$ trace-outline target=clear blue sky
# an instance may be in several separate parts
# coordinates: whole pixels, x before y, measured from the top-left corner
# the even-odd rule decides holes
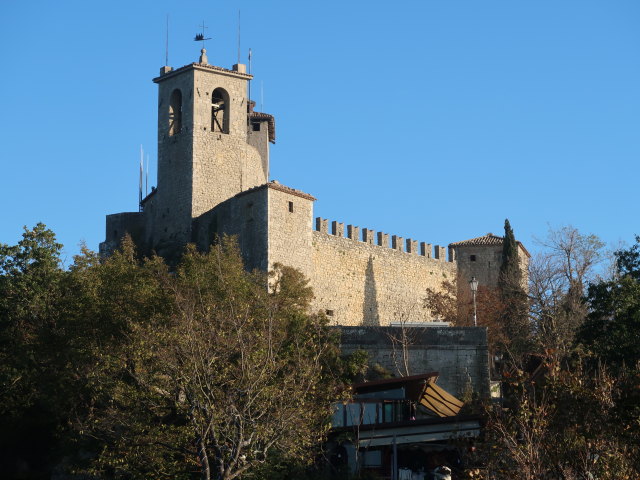
[[[253,96],[260,106],[263,88],[264,110],[277,116],[277,144],[272,148],[271,172],[274,179],[317,196],[316,215],[432,243],[446,244],[491,232],[501,234],[505,217],[509,218],[518,238],[534,251],[533,236],[544,237],[548,226],[571,224],[585,233],[595,233],[608,243],[631,242],[640,229],[638,202],[640,143],[640,1],[528,0],[317,1],[44,1],[3,1],[0,7],[1,109],[0,243],[17,243],[23,226],[42,221],[55,231],[71,257],[82,239],[95,250],[104,237],[105,214],[136,210],[140,143],[151,156],[151,184],[155,184],[156,132],[156,87],[151,81],[164,63],[166,14],[170,14],[170,66],[177,67],[197,60],[199,44],[191,40],[203,19],[207,25],[209,62],[228,68],[237,61],[237,18],[241,9],[243,63],[249,47],[253,49]]]

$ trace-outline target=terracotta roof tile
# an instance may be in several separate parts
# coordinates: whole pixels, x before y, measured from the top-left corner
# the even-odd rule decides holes
[[[276,144],[275,143],[275,120],[274,116],[266,113],[260,112],[251,111],[248,115],[251,120],[268,121],[268,132],[269,142]]]
[[[500,236],[495,235],[491,233],[487,233],[487,234],[483,236],[461,241],[449,244],[449,247],[468,246],[500,246],[503,244],[504,238]],[[527,256],[530,257],[530,254],[521,242],[518,241],[517,243]]]
[[[261,189],[268,188],[286,193],[300,197],[308,200],[315,201],[316,199],[315,197],[299,190],[288,187],[283,185],[276,181],[272,181],[267,183],[257,186],[236,194],[236,197],[244,195]]]

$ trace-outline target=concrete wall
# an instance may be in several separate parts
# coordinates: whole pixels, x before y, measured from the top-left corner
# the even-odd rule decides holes
[[[386,368],[396,376],[406,375],[403,364],[406,357],[409,367],[408,374],[413,375],[435,371],[440,375],[437,384],[460,399],[469,387],[480,396],[485,398],[489,397],[489,374],[487,332],[485,327],[434,327],[422,328],[412,327],[404,329],[406,341],[404,345],[396,340],[403,338],[403,329],[398,327],[339,327],[341,334],[341,351],[345,354],[349,354],[359,349],[367,350],[371,365],[378,364]]]
[[[332,321],[340,325],[386,325],[403,322],[417,323],[434,320],[422,306],[427,286],[440,291],[443,280],[456,281],[456,265],[443,259],[432,258],[429,244],[422,244],[424,251],[418,252],[418,243],[411,240],[405,242],[397,236],[390,246],[387,234],[373,235],[373,231],[365,229],[363,237],[366,241],[361,241],[353,226],[348,226],[347,231],[353,238],[343,237],[344,226],[336,222],[332,227],[332,233],[327,232],[327,221],[319,218],[317,228],[313,233],[313,247],[311,252],[313,263],[311,279],[315,297],[312,305],[313,309],[328,312]],[[367,241],[376,236],[379,244]]]

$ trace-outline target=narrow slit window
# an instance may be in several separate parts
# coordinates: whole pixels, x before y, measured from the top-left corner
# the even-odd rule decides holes
[[[291,201],[289,201],[288,204],[288,211],[291,213],[295,212],[294,211],[294,203]]]

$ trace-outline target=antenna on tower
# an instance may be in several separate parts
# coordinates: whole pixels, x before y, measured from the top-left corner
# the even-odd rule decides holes
[[[148,186],[149,168],[149,155],[147,152],[146,176],[145,187],[145,197],[148,196]]]
[[[264,93],[263,82],[261,79],[261,100],[260,111],[263,112],[264,112],[264,105],[263,107],[264,99]]]
[[[239,8],[238,13],[238,59],[237,63],[240,64],[241,58],[241,12]]]
[[[252,73],[252,52],[251,48],[249,48],[248,59],[249,75],[253,74]],[[248,97],[249,103],[251,100],[251,79],[249,79],[248,84]]]
[[[169,49],[169,14],[167,14],[166,17],[166,32],[165,53],[165,66],[169,65],[168,59]]]
[[[142,143],[140,146],[140,156],[139,177],[139,211],[142,211],[142,197],[143,177],[143,157],[144,155]]]

